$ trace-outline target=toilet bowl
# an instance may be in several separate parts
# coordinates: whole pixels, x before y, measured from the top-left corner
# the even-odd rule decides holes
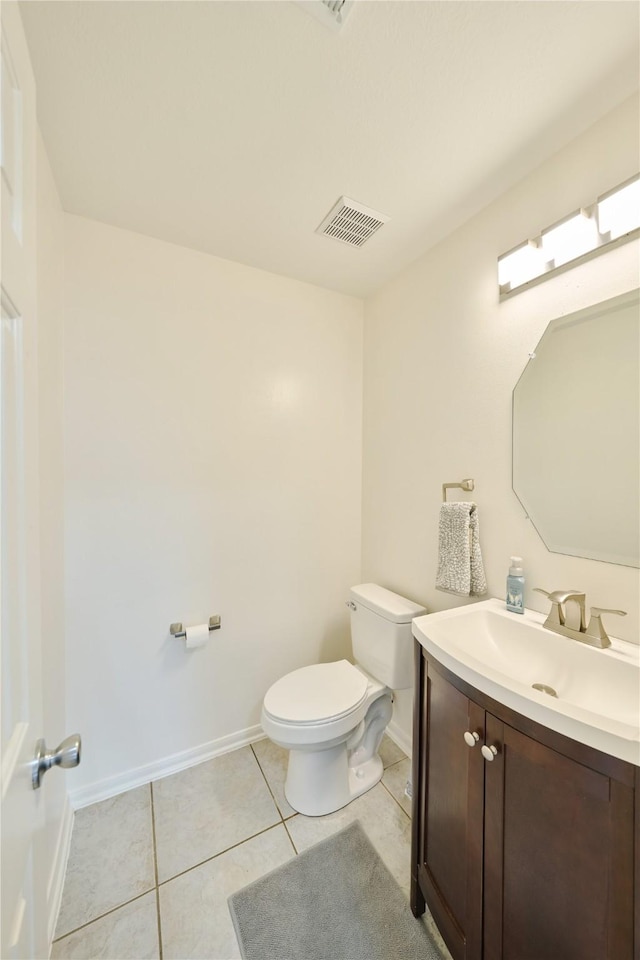
[[[293,671],[274,683],[265,694],[261,718],[263,730],[272,741],[289,751],[285,796],[295,811],[310,816],[320,816],[339,809],[374,786],[382,778],[383,766],[378,753],[381,740],[392,714],[393,690],[411,687],[413,682],[413,641],[411,631],[412,619],[427,612],[423,607],[376,584],[362,584],[351,589],[348,604],[351,614],[351,633],[355,665],[346,660],[308,666]]]
[[[295,810],[309,816],[323,815],[341,808],[376,784],[382,778],[383,766],[377,750],[392,713],[392,691],[360,668],[342,660],[336,662],[305,667],[288,674],[272,686],[265,696],[262,713],[262,728],[272,741],[290,751],[284,795]]]

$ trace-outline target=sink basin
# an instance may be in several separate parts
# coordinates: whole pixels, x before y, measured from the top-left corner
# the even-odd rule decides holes
[[[505,610],[504,601],[493,599],[416,618],[413,622],[413,635],[437,661],[487,695],[522,714],[578,741],[640,766],[640,647],[614,638],[610,648],[602,650],[553,633],[542,626],[546,616],[529,610],[523,615],[515,615]],[[535,689],[534,684],[548,689]]]

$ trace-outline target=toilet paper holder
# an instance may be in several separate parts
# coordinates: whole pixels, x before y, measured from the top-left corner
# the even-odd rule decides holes
[[[186,630],[181,622],[177,622],[170,625],[170,631],[171,635],[177,638],[186,638]],[[220,628],[221,624],[221,619],[219,615],[214,615],[209,618],[208,628],[210,632]]]

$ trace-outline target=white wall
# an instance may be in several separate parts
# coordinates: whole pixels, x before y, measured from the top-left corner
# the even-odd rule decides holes
[[[63,483],[63,310],[64,226],[62,209],[41,137],[37,138],[37,306],[38,328],[39,452],[41,603],[43,698],[43,734],[49,747],[54,748],[71,730],[66,729],[65,708],[65,653]],[[61,832],[65,825],[64,818],[67,790],[77,771],[56,771],[47,777],[41,792],[45,813],[45,827],[42,853],[48,879],[47,890],[49,916],[55,917],[65,842]]]
[[[459,496],[477,501],[489,595],[502,598],[510,554],[524,556],[527,606],[545,611],[545,600],[532,587],[584,589],[588,603],[628,610],[626,619],[610,618],[610,632],[638,643],[639,577],[637,569],[549,553],[511,490],[511,391],[549,321],[639,286],[639,241],[630,242],[499,304],[496,261],[499,255],[637,172],[640,165],[637,97],[617,109],[388,284],[366,304],[364,352],[363,541],[363,579],[376,581],[438,611],[465,602],[435,590],[438,520],[442,483],[473,477],[477,485],[473,494]],[[399,694],[394,721],[408,736],[410,726],[411,693]]]
[[[362,303],[355,299],[74,216],[66,215],[65,422],[65,563],[66,579],[68,726],[84,734],[84,757],[78,776],[83,801],[114,789],[158,769],[167,757],[216,748],[215,741],[255,727],[266,688],[289,669],[350,654],[345,597],[360,575]],[[211,635],[208,647],[186,653],[183,641],[169,637],[170,622],[197,623],[220,613],[223,629]]]
[[[591,603],[626,608],[630,616],[611,625],[619,636],[638,641],[638,570],[548,553],[511,490],[511,390],[549,320],[638,286],[638,242],[629,243],[499,304],[496,283],[496,256],[638,171],[638,103],[633,99],[612,113],[383,288],[366,306],[362,563],[360,567],[361,303],[354,299],[69,215],[66,224],[65,550],[68,706],[66,727],[83,732],[86,753],[74,783],[85,801],[126,786],[132,778],[155,774],[175,754],[179,763],[232,742],[235,734],[255,731],[263,692],[273,680],[299,665],[349,654],[345,591],[356,580],[375,580],[436,610],[463,602],[434,590],[441,482],[474,476],[489,594],[502,597],[509,555],[525,556],[528,606],[546,608],[532,586],[584,588]],[[205,649],[189,653],[167,633],[170,621],[198,622],[220,612],[223,626]],[[409,735],[411,693],[401,692],[394,719],[399,735]]]

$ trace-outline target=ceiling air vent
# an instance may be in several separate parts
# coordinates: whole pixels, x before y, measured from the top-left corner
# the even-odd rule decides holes
[[[328,27],[335,31],[339,31],[343,25],[353,5],[354,0],[297,0],[298,4],[316,19]]]
[[[360,247],[390,218],[374,210],[348,198],[343,196],[338,201],[324,219],[317,229],[317,233],[328,236],[350,245]]]

